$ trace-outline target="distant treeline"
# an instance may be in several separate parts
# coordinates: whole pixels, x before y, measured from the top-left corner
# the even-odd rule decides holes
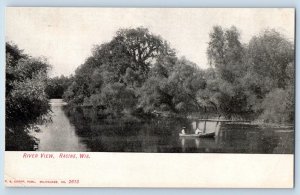
[[[47,80],[47,84],[45,90],[46,93],[49,99],[60,99],[62,98],[64,93],[67,89],[72,83],[72,76],[68,77],[66,77],[63,75],[59,76],[61,77],[55,76],[57,77],[50,78]]]
[[[261,120],[267,122],[293,122],[294,118],[294,44],[279,33],[274,30],[266,30],[254,37],[246,44],[241,44],[239,31],[234,27],[226,29],[215,25],[209,35],[210,39],[208,43],[207,53],[210,69],[201,69],[194,63],[184,58],[178,58],[174,49],[164,40],[160,36],[153,34],[147,29],[142,27],[133,29],[119,29],[111,41],[95,46],[92,51],[92,55],[75,71],[75,75],[67,82],[69,86],[64,92],[63,98],[71,105],[80,106],[90,106],[95,108],[103,115],[108,115],[112,117],[119,117],[123,115],[138,113],[164,113],[181,114],[198,113],[202,114],[213,113],[229,118],[248,118]],[[61,84],[62,89],[56,93],[55,97],[60,97],[62,91],[67,85]],[[48,93],[51,98],[51,91],[48,85]],[[60,83],[58,77],[54,83]]]

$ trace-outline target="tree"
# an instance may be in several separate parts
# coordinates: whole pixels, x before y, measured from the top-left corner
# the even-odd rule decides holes
[[[62,75],[60,77],[56,77],[50,78],[47,80],[47,85],[45,89],[45,91],[49,99],[58,99],[62,98],[62,97],[64,93],[71,84],[72,80],[72,77],[69,78]]]
[[[135,29],[120,29],[111,41],[95,46],[92,51],[92,55],[77,69],[74,77],[74,81],[65,93],[64,97],[66,101],[79,105],[92,105],[96,107],[106,108],[112,112],[122,112],[120,108],[129,110],[123,106],[114,106],[119,104],[115,102],[121,102],[123,101],[121,96],[117,96],[118,100],[114,97],[112,101],[106,97],[111,97],[111,94],[126,93],[124,94],[133,93],[133,99],[138,99],[140,89],[143,85],[148,76],[150,69],[157,60],[163,56],[175,56],[174,51],[169,47],[168,43],[156,35],[150,33],[148,29],[140,27]]]
[[[178,112],[185,113],[195,111],[200,111],[202,108],[202,102],[199,102],[197,98],[197,93],[200,89],[204,89],[206,87],[206,83],[204,79],[204,72],[198,69],[195,64],[189,61],[184,58],[178,60],[168,58],[160,61],[151,69],[150,77],[146,81],[141,91],[141,96],[140,101],[141,105],[146,112],[159,111],[165,111]]]
[[[267,122],[273,122],[278,123],[285,122],[289,122],[294,120],[294,110],[293,99],[291,99],[291,95],[292,91],[290,90],[285,90],[281,89],[277,88],[279,89],[274,89],[274,90],[267,94],[262,103],[261,106],[263,110],[262,114],[260,115],[260,119],[262,119]]]
[[[5,118],[6,122],[6,150],[32,150],[35,142],[34,138],[29,135],[29,127],[37,122],[42,117],[46,115],[49,111],[50,107],[45,91],[47,77],[47,73],[50,67],[46,60],[42,58],[33,58],[26,55],[15,45],[10,43],[6,43],[6,98],[5,102],[6,110]]]
[[[211,88],[211,84],[214,84],[213,94],[209,93],[214,98],[209,101],[215,108],[217,105],[218,109],[217,110],[227,117],[231,117],[233,115],[243,115],[252,111],[247,104],[247,97],[245,93],[240,84],[240,80],[245,74],[245,66],[243,65],[244,59],[244,48],[239,40],[240,35],[237,29],[233,26],[228,29],[224,29],[219,26],[215,26],[210,34],[210,40],[208,45],[207,54],[210,63],[212,68],[214,69],[216,73],[209,83],[212,83],[207,87]]]
[[[214,26],[212,32],[209,34],[210,40],[208,44],[207,54],[209,62],[209,63],[213,68],[217,68],[221,66],[225,65],[225,39],[224,32],[221,26]]]
[[[229,29],[224,29],[219,26],[215,26],[210,34],[210,40],[207,51],[208,58],[212,67],[216,74],[212,78],[208,80],[208,90],[213,82],[215,90],[213,88],[209,96],[214,97],[214,101],[218,107],[219,112],[228,117],[235,116],[251,115],[258,116],[271,108],[272,103],[276,107],[275,103],[271,102],[267,104],[265,98],[270,101],[270,95],[280,94],[283,97],[282,92],[278,93],[278,89],[283,89],[286,94],[292,94],[291,86],[295,85],[290,83],[292,76],[290,67],[294,67],[294,51],[293,44],[291,43],[279,33],[273,30],[266,30],[258,36],[253,37],[248,44],[242,45],[239,40],[239,35],[238,31],[234,26]],[[293,105],[291,98],[282,98],[284,104],[289,101],[289,105]],[[285,111],[291,110],[291,106]],[[264,113],[264,118],[268,115]],[[284,114],[292,116],[292,114]],[[289,88],[288,91],[284,89]]]
[[[284,89],[287,84],[289,78],[287,74],[287,68],[290,63],[294,64],[294,45],[279,33],[274,30],[267,30],[257,37],[254,37],[250,40],[247,52],[248,63],[247,63],[249,71],[253,73],[261,75],[265,79],[272,80],[272,87],[276,87]]]
[[[88,106],[92,106],[100,112],[120,117],[123,113],[132,113],[136,110],[148,113],[159,111],[179,114],[202,113],[222,115],[228,118],[244,118],[251,119],[266,116],[265,112],[271,109],[272,103],[266,103],[271,100],[270,95],[280,95],[284,105],[285,119],[293,120],[294,95],[294,46],[284,37],[275,31],[266,31],[258,36],[252,38],[248,44],[242,44],[240,40],[240,33],[236,27],[224,28],[220,26],[214,26],[209,36],[210,40],[208,44],[207,55],[211,67],[206,70],[201,70],[198,65],[184,58],[178,58],[167,42],[157,35],[150,33],[148,29],[142,27],[133,29],[120,29],[111,41],[95,46],[92,51],[92,55],[77,69],[72,83],[64,94],[64,98],[71,104]]]
[[[119,44],[125,46],[126,50],[130,55],[134,63],[135,67],[130,67],[135,70],[141,69],[144,74],[148,73],[151,62],[161,55],[174,55],[174,51],[169,47],[168,43],[159,36],[151,34],[147,28],[140,27],[135,29],[120,29],[117,33],[115,39]]]
[[[214,26],[212,31],[210,34],[210,40],[208,44],[207,54],[209,61],[210,65],[215,68],[220,77],[226,81],[230,82],[234,82],[235,78],[241,77],[242,69],[242,64],[244,48],[243,47],[239,40],[240,35],[237,29],[233,26],[229,29],[222,30],[224,29],[219,26]]]
[[[252,101],[250,102],[254,110],[260,118],[266,121],[276,122],[285,121],[292,121],[294,113],[294,45],[279,33],[274,30],[265,30],[258,36],[253,37],[250,41],[246,53],[246,57],[247,61],[245,62],[247,69],[247,73],[241,82],[251,96]],[[277,104],[280,99],[280,109]],[[279,96],[277,97],[271,97],[273,96]],[[274,113],[278,111],[278,114]],[[272,114],[275,117],[271,117]]]
[[[128,89],[124,84],[118,83],[115,83],[107,85],[103,88],[101,95],[100,93],[100,97],[101,105],[104,105],[105,107],[114,117],[119,116],[124,112],[129,113],[133,111],[131,110],[134,110],[136,99],[135,95],[133,90]]]

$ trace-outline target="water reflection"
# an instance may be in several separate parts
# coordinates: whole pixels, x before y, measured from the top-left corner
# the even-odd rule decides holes
[[[268,128],[262,128],[257,125],[243,124],[238,124],[222,122],[214,122],[210,121],[206,124],[202,121],[196,124],[200,125],[195,125],[196,123],[195,120],[192,124],[192,128],[193,130],[201,125],[207,131],[211,131],[215,130],[217,136],[213,139],[193,138],[181,138],[181,144],[183,152],[194,152],[196,147],[197,148],[196,152],[226,153],[293,153],[294,143],[294,135],[293,130],[286,129],[284,130],[279,130]]]
[[[38,145],[37,150],[42,151],[88,151],[86,145],[82,143],[80,139],[75,132],[75,128],[69,121],[67,117],[62,108],[65,103],[60,99],[52,99],[50,103],[51,104],[51,108],[53,112],[52,117],[52,122],[48,123],[44,125],[40,126],[41,131],[35,135],[39,140],[39,144]]]
[[[101,119],[98,111],[90,108],[75,108],[65,107],[60,103],[52,102],[53,118],[53,122],[41,128],[42,132],[37,134],[40,141],[39,150],[46,151],[83,151],[106,152],[162,152],[171,153],[176,152],[215,153],[293,153],[294,133],[293,129],[270,129],[248,124],[239,124],[211,121],[191,121],[187,119],[177,118],[158,118],[146,120],[135,118],[129,118],[121,120]],[[205,132],[216,132],[216,138],[180,138],[178,134],[182,126],[187,126],[187,133],[193,133],[197,127]]]

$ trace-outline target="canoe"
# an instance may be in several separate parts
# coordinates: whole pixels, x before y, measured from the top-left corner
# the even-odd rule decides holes
[[[214,138],[215,136],[215,132],[211,132],[211,133],[194,134],[183,134],[179,133],[180,138],[181,137],[194,138]]]

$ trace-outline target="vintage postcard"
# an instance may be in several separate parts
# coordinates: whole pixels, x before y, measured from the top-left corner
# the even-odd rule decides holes
[[[294,183],[295,101],[295,9],[291,8],[78,8],[41,7],[7,7],[6,12],[6,32],[5,167],[5,186],[65,187],[127,187],[222,188],[292,188]]]

